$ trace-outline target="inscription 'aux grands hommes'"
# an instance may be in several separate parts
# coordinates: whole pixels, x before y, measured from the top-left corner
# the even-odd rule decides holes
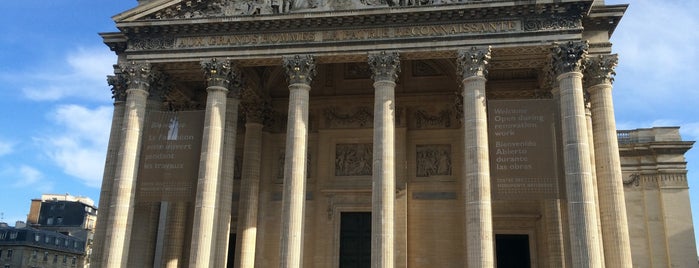
[[[419,37],[445,36],[461,34],[476,34],[489,33],[512,32],[522,29],[520,21],[499,21],[497,22],[489,22],[467,23],[447,25],[430,25],[403,27],[350,30],[334,31],[302,32],[265,34],[228,35],[193,37],[180,37],[175,39],[175,48],[215,47],[220,46],[255,45],[304,42],[302,43],[337,41],[355,41],[394,38]]]

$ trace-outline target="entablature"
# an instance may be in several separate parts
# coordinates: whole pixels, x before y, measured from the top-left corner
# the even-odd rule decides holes
[[[192,60],[214,57],[225,57],[238,60],[258,61],[261,66],[271,64],[259,62],[287,55],[312,53],[318,57],[337,58],[353,61],[364,61],[367,52],[379,50],[396,50],[401,52],[403,57],[412,57],[408,54],[428,56],[413,56],[413,58],[431,57],[443,50],[455,50],[466,46],[489,45],[494,47],[527,46],[546,44],[556,41],[580,40],[583,29],[582,18],[588,14],[592,1],[482,1],[440,5],[365,9],[355,10],[278,14],[254,16],[230,16],[194,18],[178,18],[158,19],[144,15],[138,17],[116,16],[117,27],[121,30],[121,38],[115,38],[119,33],[104,33],[106,43],[111,47],[126,47],[125,52],[128,60],[146,60],[157,62]]]

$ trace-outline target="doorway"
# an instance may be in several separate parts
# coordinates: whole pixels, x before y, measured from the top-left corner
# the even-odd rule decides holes
[[[341,212],[340,233],[340,253],[339,268],[368,268],[371,264],[371,212]]]
[[[498,268],[531,268],[531,262],[529,240],[529,235],[525,234],[495,234],[496,242],[496,259]]]

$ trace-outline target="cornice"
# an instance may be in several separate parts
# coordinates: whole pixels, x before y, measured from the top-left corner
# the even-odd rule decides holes
[[[608,32],[610,38],[618,25],[622,17],[628,8],[628,4],[624,4],[622,5],[615,5],[597,6],[593,6],[590,10],[589,14],[583,18],[583,27],[587,30],[599,30]]]
[[[656,141],[656,142],[622,143],[619,144],[619,152],[621,157],[628,156],[658,155],[679,154],[684,155],[688,150],[692,148],[694,141]]]

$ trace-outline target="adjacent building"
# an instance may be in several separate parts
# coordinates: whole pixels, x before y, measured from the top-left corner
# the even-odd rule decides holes
[[[10,227],[4,223],[0,223],[0,267],[7,268],[67,268],[83,268],[86,260],[85,249],[85,240],[52,231],[36,229],[31,227]]]
[[[658,128],[617,132],[611,91],[618,59],[609,40],[628,5],[609,5],[601,0],[472,1],[416,0],[312,0],[294,1],[210,0],[143,0],[136,7],[113,17],[119,31],[100,35],[118,57],[114,75],[108,78],[114,100],[114,112],[102,187],[92,263],[100,267],[522,267],[698,267],[688,198],[685,153],[694,143],[680,139],[677,128]]]

